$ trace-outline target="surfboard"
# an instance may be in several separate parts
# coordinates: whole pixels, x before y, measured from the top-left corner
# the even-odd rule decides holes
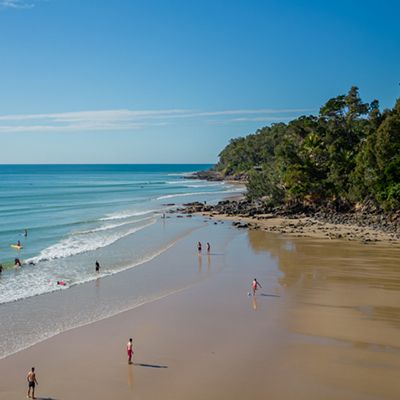
[[[15,249],[19,250],[24,247],[22,246],[20,246],[13,244],[11,245],[10,246],[10,247]]]

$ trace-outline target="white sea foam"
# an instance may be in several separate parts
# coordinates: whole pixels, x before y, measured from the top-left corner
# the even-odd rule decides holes
[[[179,177],[186,176],[190,176],[194,175],[197,171],[193,171],[191,172],[175,173],[170,173],[166,175],[169,176],[181,176]]]
[[[147,218],[142,218],[135,220],[131,220],[124,222],[116,224],[111,224],[99,227],[100,228],[95,228],[91,230],[79,231],[74,234],[78,235],[87,234],[97,232],[105,231],[110,230],[127,225],[135,223],[141,222],[152,219],[152,217],[145,217]]]
[[[223,185],[223,183],[217,183],[211,184],[213,183],[210,183],[206,184],[192,184],[184,185],[185,187],[190,188],[200,188],[215,187]]]
[[[239,188],[234,188],[236,189],[232,189],[221,191],[216,191],[198,192],[180,193],[165,195],[156,198],[156,200],[161,200],[179,197],[184,197],[202,195],[226,194],[230,193],[243,192],[243,189]]]
[[[61,286],[56,284],[57,276],[60,272],[55,272],[55,275],[50,278],[47,271],[24,268],[24,274],[23,278],[16,272],[13,276],[9,276],[8,288],[12,287],[12,291],[4,290],[0,295],[0,304],[9,303],[23,299],[43,294],[66,289],[79,284],[83,284],[100,278],[116,274],[123,271],[146,263],[156,258],[176,244],[180,237],[166,243],[151,253],[143,255],[132,263],[123,266],[119,268],[108,269],[102,269],[100,274],[93,275],[92,273],[80,273],[71,279],[63,278],[67,285]],[[140,227],[137,231],[151,225],[150,224]],[[35,282],[34,286],[31,282]]]
[[[139,231],[155,223],[157,219],[152,219],[149,223],[123,231],[115,232],[114,234],[100,235],[96,232],[86,235],[70,236],[51,246],[41,251],[39,255],[26,260],[27,263],[37,263],[39,262],[63,258],[83,253],[105,247],[124,237]]]
[[[100,221],[104,221],[115,220],[124,219],[132,217],[144,215],[156,212],[157,210],[151,209],[153,210],[137,211],[128,211],[115,213],[109,214],[102,218],[100,218]]]
[[[171,185],[180,185],[188,183],[196,183],[201,182],[201,181],[194,179],[180,179],[182,180],[167,181],[164,183]]]

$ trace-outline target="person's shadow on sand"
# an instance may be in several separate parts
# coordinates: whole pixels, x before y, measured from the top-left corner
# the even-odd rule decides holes
[[[56,398],[50,397],[35,397],[36,400],[57,400]]]
[[[168,366],[162,365],[149,364],[143,363],[133,363],[133,365],[142,367],[153,368],[168,368]]]

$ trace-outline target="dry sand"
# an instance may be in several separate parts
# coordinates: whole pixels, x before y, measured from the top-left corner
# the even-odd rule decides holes
[[[315,239],[295,238],[290,239],[262,231],[244,230],[235,232],[234,239],[223,248],[215,249],[209,259],[205,254],[195,262],[196,272],[204,277],[199,283],[162,299],[98,322],[66,332],[0,361],[0,398],[9,400],[20,399],[26,395],[26,373],[31,366],[36,366],[38,379],[37,396],[43,399],[183,399],[325,399],[399,399],[398,372],[400,368],[400,273],[398,267],[399,250],[393,247],[378,246],[366,247],[356,243],[323,241]],[[193,268],[193,258],[197,257],[189,247],[186,252],[172,248],[167,256],[187,261],[188,268]],[[127,365],[125,346],[130,335],[134,338],[134,365]],[[263,287],[255,298],[247,295],[253,277],[257,277]],[[211,223],[205,230],[220,229]]]

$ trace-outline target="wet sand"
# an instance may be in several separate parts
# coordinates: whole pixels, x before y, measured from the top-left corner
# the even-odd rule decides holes
[[[252,230],[246,231],[211,223],[149,263],[177,263],[200,278],[181,290],[110,318],[63,333],[0,361],[0,398],[13,400],[26,396],[25,376],[31,366],[36,366],[39,384],[36,395],[43,399],[240,399],[399,399],[398,375],[400,364],[400,270],[398,266],[399,248],[380,245],[366,246],[352,242],[319,240],[310,238],[288,238],[277,234]],[[210,257],[204,254],[199,258],[191,246],[199,237],[203,240],[218,235]],[[134,338],[134,365],[127,365],[125,346],[130,335]],[[256,298],[246,295],[255,276],[263,286]],[[77,290],[85,290],[84,284]]]

